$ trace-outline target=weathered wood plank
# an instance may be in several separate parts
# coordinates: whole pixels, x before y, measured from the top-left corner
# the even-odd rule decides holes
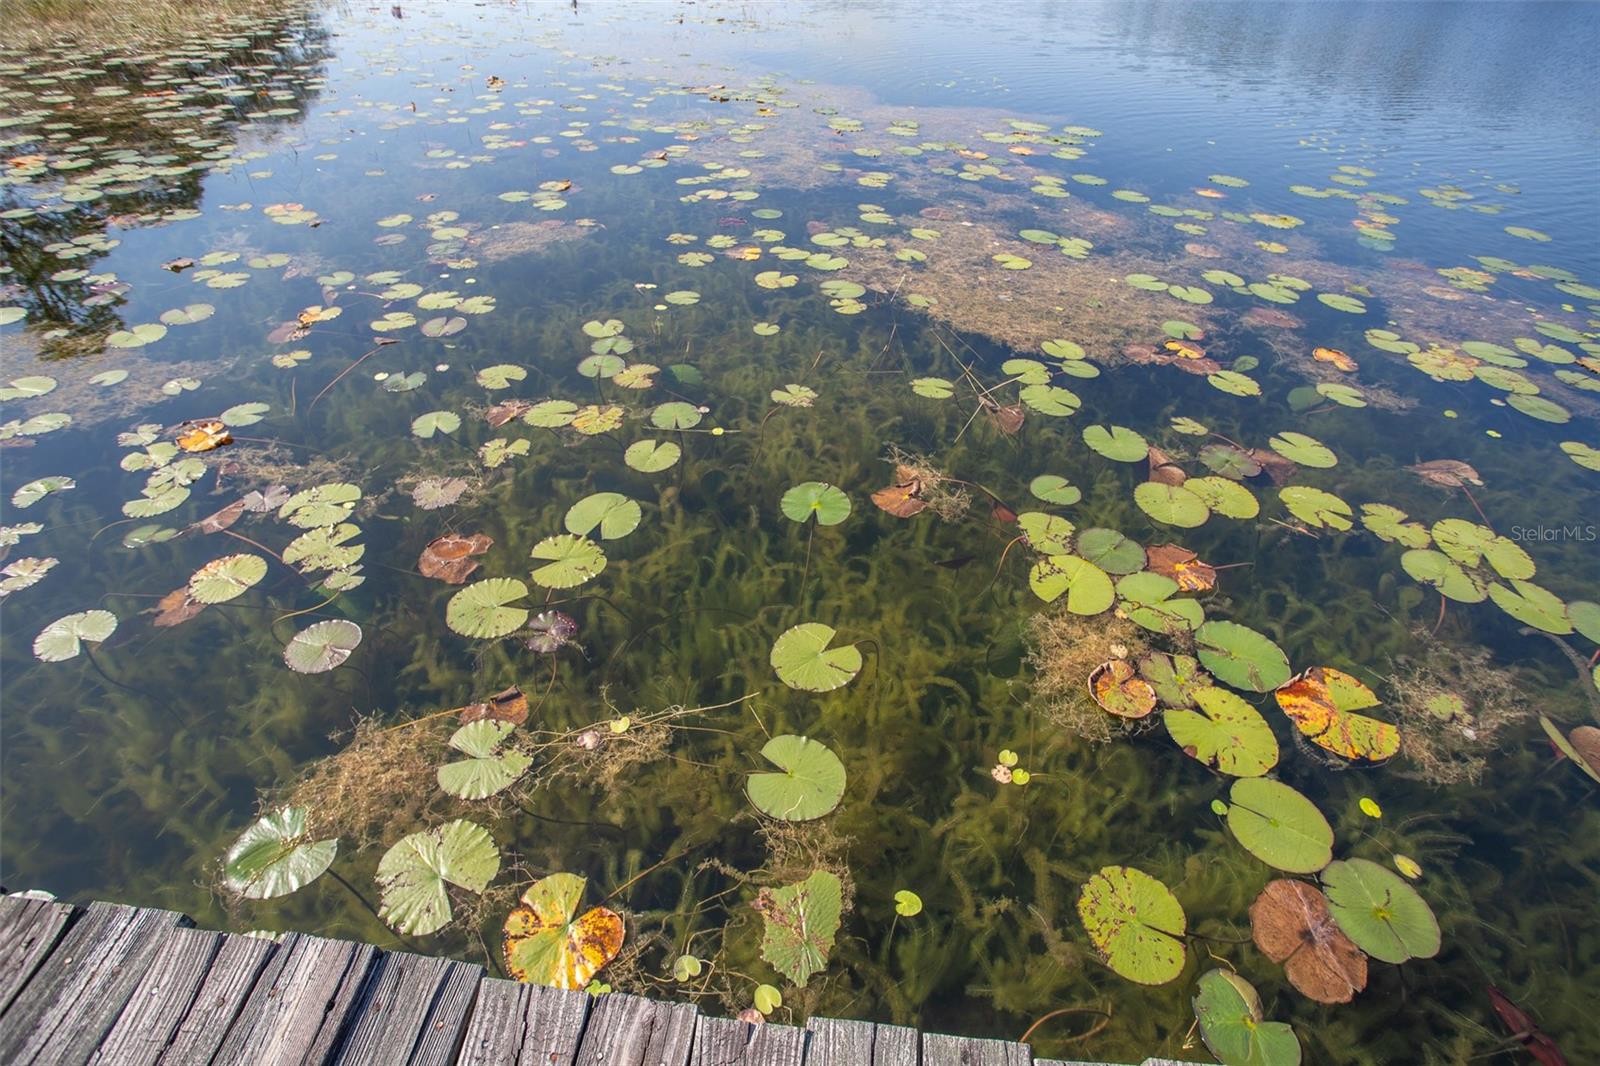
[[[701,1015],[696,1020],[689,1066],[801,1066],[805,1056],[807,1031],[795,1027],[773,1024],[753,1025],[733,1019],[713,1018]],[[859,1060],[864,1065],[871,1060]]]
[[[481,967],[449,959],[400,952],[384,954],[376,963],[353,1014],[349,1030],[332,1060],[340,1066],[441,1066],[454,1060],[456,1047],[464,1029],[473,991],[484,973]]]
[[[375,947],[298,934],[288,937],[255,986],[214,1060],[219,1066],[296,1066],[327,1061],[339,1044],[378,952]]]
[[[4,896],[0,898],[0,1015],[5,1011],[61,938],[76,909],[68,904],[52,901]]]
[[[996,1040],[959,1037],[935,1034],[922,1034],[922,1066],[1033,1066],[1031,1050],[1028,1045]]]
[[[160,1066],[201,1066],[212,1061],[270,960],[279,949],[278,944],[265,938],[226,934],[206,976],[182,1020],[159,1059]]]
[[[584,1064],[602,1063],[606,1066],[686,1066],[692,1043],[697,1010],[693,1005],[660,1003],[628,994],[612,993],[597,998],[591,1010],[576,1060]]]
[[[10,1066],[85,1062],[120,1014],[161,941],[188,919],[174,912],[94,903],[74,922],[9,1007],[0,1026],[0,1061]]]
[[[459,1066],[521,1066],[520,1054],[527,1018],[529,986],[518,982],[486,979],[481,982],[468,1021],[458,1062]],[[575,1053],[577,1040],[575,1033],[571,1051]]]
[[[94,1066],[134,1066],[157,1063],[191,1006],[222,945],[224,934],[196,929],[176,928],[158,945],[146,969],[118,1018],[88,1061]]]
[[[919,1066],[919,1033],[913,1028],[856,1021],[812,1017],[807,1023],[811,1038],[805,1060],[806,1066]]]

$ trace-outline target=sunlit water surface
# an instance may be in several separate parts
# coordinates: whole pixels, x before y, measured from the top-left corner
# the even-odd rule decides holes
[[[570,870],[627,919],[628,948],[599,980],[734,1013],[765,983],[783,991],[775,1021],[821,1012],[1015,1039],[1042,1015],[1035,1048],[1068,1058],[1202,1057],[1191,1001],[1206,970],[1236,968],[1315,1062],[1466,1062],[1502,1040],[1489,985],[1524,1007],[1576,1063],[1600,1059],[1597,788],[1546,736],[1596,723],[1600,345],[1600,200],[1592,71],[1600,14],[1593,5],[1268,3],[620,5],[327,6],[164,53],[12,53],[3,67],[3,469],[3,877],[6,887],[172,907],[230,929],[307,930],[395,945],[373,876],[390,844],[461,817],[488,828],[501,859],[487,896],[452,888],[455,923],[406,944],[498,965],[500,923],[527,881]],[[1125,723],[1093,708],[1078,681],[1050,701],[1038,683],[1039,612],[1070,649],[1192,653],[1197,614],[1260,631],[1293,667],[1341,669],[1371,687],[1402,740],[1393,758],[1344,760],[1299,735],[1260,674],[1230,678],[1276,736],[1275,776],[1327,818],[1335,858],[1409,869],[1440,930],[1438,953],[1396,965],[1373,958],[1353,1003],[1319,1006],[1251,941],[1251,905],[1275,871],[1227,828],[1230,778],[1184,754],[1156,713]],[[515,684],[528,696],[532,770],[490,800],[453,800],[433,780],[457,720],[441,716],[365,742],[343,783],[308,812],[315,836],[344,833],[330,872],[290,896],[242,901],[221,886],[220,858],[251,820],[366,717],[379,729],[480,701]],[[1167,885],[1187,916],[1179,971],[1154,987],[1127,980],[1098,958],[1079,912],[1080,892],[1106,866],[1132,866]],[[1147,563],[1089,550],[1094,527],[1193,551],[1219,571],[1163,634],[1101,614],[1096,579],[1062,596],[1046,556],[1094,554],[1116,578]],[[843,879],[845,914],[803,988],[763,960],[759,889],[798,882],[818,868]],[[822,820],[764,818],[745,791],[768,735],[811,736],[843,760],[844,797]],[[780,633],[814,621],[861,654],[827,693],[787,686],[768,659]],[[568,509],[598,491],[637,502],[578,548],[587,570],[529,578],[546,538],[587,529]],[[1135,502],[1141,482],[1236,477],[1253,503],[1193,513]],[[453,633],[446,605],[485,578],[523,583],[487,639]],[[419,553],[448,532],[493,538],[461,587],[418,574]],[[235,554],[240,592],[202,610],[181,592],[204,564]],[[897,480],[896,447],[928,467],[901,495],[941,504],[900,519],[870,498]],[[319,517],[278,513],[286,494],[334,483],[360,495]],[[527,647],[526,614],[551,609],[577,627],[553,652]],[[164,443],[225,412],[233,443],[191,455]],[[337,640],[289,670],[284,647],[315,623]],[[807,481],[843,490],[814,513],[779,502]],[[35,639],[50,622],[88,610],[87,641]],[[1397,507],[1419,526],[1396,529],[1365,504]],[[700,976],[672,973],[681,954],[705,960]]]

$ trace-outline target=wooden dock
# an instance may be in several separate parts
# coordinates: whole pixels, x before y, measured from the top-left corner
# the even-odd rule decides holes
[[[1026,1044],[930,1034],[871,1022],[813,1019],[803,1028],[774,1024],[756,1026],[701,1014],[696,1007],[616,993],[596,997],[487,977],[478,965],[295,933],[277,941],[198,929],[181,913],[102,903],[80,907],[53,901],[0,897],[0,1063],[117,1066],[360,1064],[364,1066],[969,1066],[1084,1066],[1035,1058]],[[1150,1059],[1142,1066],[1176,1066],[1167,1060]]]

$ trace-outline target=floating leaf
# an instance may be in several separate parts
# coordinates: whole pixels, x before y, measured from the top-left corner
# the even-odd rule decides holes
[[[362,640],[362,629],[355,623],[341,618],[316,623],[296,634],[285,647],[283,658],[290,669],[298,673],[307,674],[327,672],[344,663]]]
[[[1566,605],[1558,597],[1532,582],[1518,580],[1512,581],[1510,587],[1497,583],[1490,585],[1488,591],[1489,598],[1508,615],[1526,625],[1552,634],[1563,635],[1573,632],[1573,626],[1567,615]]]
[[[1445,598],[1465,603],[1480,603],[1488,596],[1485,583],[1442,553],[1431,549],[1411,549],[1401,555],[1401,568],[1415,580],[1436,588]]]
[[[528,595],[528,587],[517,579],[499,578],[479,581],[455,593],[447,604],[446,624],[453,631],[467,637],[487,639],[505,636],[527,622],[528,609],[509,607],[505,605]]]
[[[787,630],[776,639],[770,654],[770,663],[782,681],[790,687],[809,691],[824,692],[838,688],[852,680],[862,667],[862,658],[859,650],[854,644],[828,648],[837,631],[825,624],[812,622],[797,625]]]
[[[1257,710],[1235,694],[1219,687],[1209,686],[1192,692],[1192,699],[1200,711],[1169,707],[1164,716],[1164,722],[1172,738],[1186,754],[1226,774],[1237,777],[1259,777],[1276,765],[1279,758],[1279,746],[1270,726]]]
[[[483,718],[461,726],[452,736],[449,745],[470,757],[444,764],[437,769],[437,779],[442,790],[461,799],[480,800],[504,790],[522,776],[532,762],[531,756],[519,749],[502,750],[502,746],[514,729],[512,723],[494,718]],[[526,700],[522,703],[526,714]]]
[[[1297,1066],[1301,1061],[1301,1044],[1288,1023],[1265,1021],[1260,998],[1254,987],[1234,972],[1214,968],[1200,977],[1193,1007],[1203,1040],[1214,1056],[1227,1066]]]
[[[1091,941],[1101,958],[1116,973],[1139,984],[1160,985],[1177,978],[1184,967],[1186,918],[1179,901],[1164,884],[1139,869],[1122,866],[1105,866],[1084,884],[1076,907]]]
[[[399,932],[408,935],[427,935],[444,927],[452,917],[446,884],[454,885],[473,893],[482,893],[500,868],[500,853],[488,831],[471,821],[457,820],[436,828],[410,834],[393,845],[380,860],[375,874],[381,893],[380,916]]]
[[[314,880],[327,870],[337,853],[338,839],[310,840],[307,828],[307,812],[305,808],[284,807],[264,815],[243,832],[229,849],[224,859],[225,884],[232,891],[249,899],[267,899],[290,894]]]
[[[1310,486],[1290,486],[1279,490],[1280,500],[1293,515],[1311,527],[1347,531],[1352,528],[1352,510],[1349,504],[1334,494]]]
[[[1082,531],[1077,538],[1077,554],[1108,573],[1119,575],[1133,574],[1144,567],[1146,560],[1144,547],[1114,529],[1094,527]]]
[[[1185,487],[1150,481],[1137,485],[1134,494],[1135,503],[1155,521],[1182,528],[1193,528],[1204,524],[1211,514],[1203,499]]]
[[[750,799],[757,809],[768,816],[790,821],[804,821],[822,817],[836,808],[844,792],[846,781],[845,768],[836,754],[815,740],[795,735],[780,735],[769,740],[761,751],[762,756],[783,771],[751,774],[746,788]]]
[[[1333,1004],[1349,1002],[1366,986],[1368,971],[1366,955],[1334,924],[1327,898],[1315,886],[1299,880],[1280,879],[1269,882],[1251,905],[1249,910],[1253,941],[1270,960],[1284,964],[1286,976],[1297,990],[1316,1002]]]
[[[1302,433],[1287,431],[1271,437],[1268,444],[1274,452],[1299,465],[1310,468],[1330,468],[1336,465],[1337,461],[1335,454],[1318,440]]]
[[[624,453],[624,462],[631,468],[644,473],[656,473],[668,469],[677,463],[682,454],[679,444],[667,441],[640,440],[629,446]]]
[[[450,411],[433,411],[421,415],[412,422],[411,429],[413,435],[425,439],[433,437],[437,433],[452,434],[461,426],[460,416]]]
[[[894,892],[895,908],[896,914],[903,917],[913,917],[921,913],[924,907],[921,897],[916,893],[908,889],[904,889]]]
[[[765,921],[761,950],[762,958],[796,985],[804,986],[811,975],[825,968],[841,920],[842,902],[842,885],[837,875],[825,870],[816,870],[803,881],[776,888],[763,888],[754,905]]]
[[[1239,624],[1225,621],[1208,621],[1196,630],[1195,637],[1199,660],[1211,673],[1227,684],[1242,690],[1258,692],[1272,691],[1289,679],[1290,671],[1287,658],[1279,647],[1263,634]]]
[[[1083,498],[1081,490],[1071,485],[1067,478],[1057,475],[1045,474],[1033,478],[1029,487],[1031,493],[1037,498],[1046,502],[1062,506],[1069,506],[1078,502]]]
[[[418,570],[424,576],[438,579],[450,584],[462,584],[479,565],[478,561],[471,557],[483,554],[493,545],[493,539],[483,534],[464,535],[451,533],[437,538],[425,547],[418,560]]]
[[[634,531],[641,521],[642,513],[639,503],[613,491],[591,494],[576,503],[565,514],[564,525],[573,535],[586,536],[597,529],[601,539],[618,539]]]
[[[1240,844],[1262,861],[1277,869],[1295,873],[1313,873],[1328,865],[1332,857],[1333,831],[1317,807],[1301,793],[1278,781],[1262,777],[1235,779],[1230,794],[1230,804],[1226,818],[1228,827]]]
[[[258,556],[245,553],[221,557],[204,565],[191,576],[188,583],[188,594],[198,603],[210,605],[230,601],[258,583],[267,573],[267,561]]]
[[[535,882],[525,890],[517,907],[509,913],[504,924],[502,947],[508,976],[522,982],[570,990],[583,989],[621,950],[626,930],[620,916],[604,907],[595,906],[578,917],[577,910],[586,886],[585,878],[569,873],[555,873]]]
[[[1440,930],[1433,912],[1417,891],[1394,873],[1367,859],[1334,861],[1320,874],[1333,919],[1344,933],[1365,953],[1382,961],[1399,964],[1414,958],[1432,958],[1440,949]]]
[[[570,588],[582,585],[603,571],[608,563],[606,557],[599,545],[585,537],[573,534],[561,534],[544,539],[534,546],[530,556],[537,560],[545,560],[544,565],[535,568],[531,575],[535,582],[550,588]]]
[[[91,610],[67,615],[48,624],[36,637],[32,646],[35,657],[44,662],[58,662],[71,659],[80,654],[83,642],[100,643],[109,638],[118,626],[117,617],[110,612],[103,610]]]
[[[1091,693],[1101,708],[1118,717],[1129,719],[1143,718],[1154,710],[1156,705],[1156,693],[1148,682],[1134,675],[1134,667],[1124,659],[1114,659],[1098,665],[1089,675],[1088,682]]]
[[[1396,754],[1400,746],[1400,734],[1394,725],[1351,712],[1377,705],[1377,697],[1359,680],[1333,668],[1315,667],[1307,670],[1276,690],[1275,697],[1282,710],[1313,743],[1346,759],[1384,760]]]
[[[1133,430],[1120,426],[1091,425],[1085,428],[1082,434],[1085,444],[1092,450],[1106,458],[1125,463],[1143,461],[1149,452],[1149,445],[1145,438]]]
[[[796,522],[803,522],[814,516],[819,525],[830,526],[843,522],[850,514],[851,506],[849,499],[844,492],[835,486],[820,482],[806,482],[794,486],[785,492],[780,501],[780,507],[785,516]]]
[[[1100,568],[1077,555],[1049,555],[1033,565],[1029,575],[1029,586],[1039,598],[1048,603],[1057,600],[1063,593],[1067,594],[1067,608],[1071,613],[1081,615],[1096,615],[1108,610],[1116,600],[1115,588],[1109,576]]]

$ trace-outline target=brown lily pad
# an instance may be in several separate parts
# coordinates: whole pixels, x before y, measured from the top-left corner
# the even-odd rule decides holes
[[[467,724],[482,720],[490,720],[506,722],[518,727],[527,720],[529,713],[529,703],[524,693],[514,685],[491,696],[485,700],[459,708],[455,712],[462,723]]]
[[[1471,465],[1459,460],[1439,459],[1413,465],[1406,468],[1428,483],[1447,488],[1459,488],[1467,484],[1481,486],[1483,483],[1477,471]]]
[[[1349,1003],[1367,984],[1367,956],[1339,929],[1332,916],[1326,896],[1313,885],[1295,879],[1279,879],[1268,883],[1249,909],[1254,944],[1272,960],[1283,964],[1291,984],[1310,999],[1323,1004]]]
[[[1147,552],[1148,569],[1173,579],[1183,591],[1205,591],[1214,588],[1216,583],[1216,569],[1198,558],[1195,552],[1178,545],[1165,544],[1148,547]]]
[[[1108,713],[1127,719],[1138,719],[1149,715],[1156,707],[1156,694],[1151,684],[1135,675],[1134,667],[1126,660],[1113,659],[1096,667],[1089,675],[1089,686],[1094,699]]]
[[[152,624],[158,627],[173,627],[191,619],[205,609],[206,605],[195,600],[190,596],[189,589],[186,584],[165,595],[157,604],[157,613]]]
[[[474,557],[485,553],[494,543],[493,539],[483,534],[466,535],[451,533],[437,538],[425,547],[418,560],[418,571],[426,577],[436,578],[450,584],[462,584],[480,565]]]
[[[220,532],[234,525],[246,510],[246,500],[239,499],[195,523],[194,528],[205,534]]]

